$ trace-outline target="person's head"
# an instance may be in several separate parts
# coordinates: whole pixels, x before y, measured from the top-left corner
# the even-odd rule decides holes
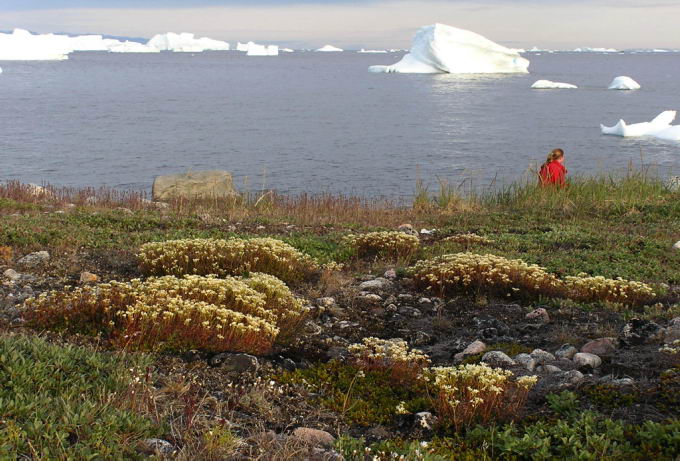
[[[553,162],[557,162],[562,163],[564,160],[564,152],[561,148],[556,148],[551,151],[548,156],[546,162],[546,164]]]

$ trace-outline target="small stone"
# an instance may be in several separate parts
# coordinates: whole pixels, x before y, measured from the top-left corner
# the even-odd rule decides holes
[[[529,320],[537,320],[545,324],[550,323],[550,316],[545,308],[538,308],[529,313],[524,317]]]
[[[214,367],[220,367],[226,369],[227,372],[237,372],[241,373],[244,372],[255,371],[258,369],[259,365],[257,358],[251,355],[242,353],[221,353],[214,356],[209,360],[209,364]]]
[[[461,353],[467,356],[471,355],[475,355],[483,353],[486,349],[486,344],[480,340],[476,340],[468,345]]]
[[[433,342],[432,336],[422,331],[417,331],[413,336],[411,342],[413,346],[418,346],[418,347],[427,345]]]
[[[23,265],[27,267],[35,267],[47,262],[50,258],[49,252],[45,251],[40,251],[38,252],[31,253],[19,259],[16,263]]]
[[[372,292],[377,291],[382,291],[391,289],[393,287],[393,283],[391,281],[381,277],[375,279],[363,282],[359,285],[359,289]]]
[[[397,274],[395,270],[394,269],[390,269],[386,271],[383,276],[384,278],[389,280],[393,280],[397,278]]]
[[[335,305],[336,303],[335,299],[332,297],[321,297],[323,298],[318,298],[316,301],[317,305],[327,308]]]
[[[617,386],[623,387],[626,386],[631,386],[635,384],[635,383],[634,379],[630,378],[621,378],[617,379],[610,380],[610,384]]]
[[[153,455],[168,456],[173,454],[175,450],[174,446],[169,442],[165,440],[154,438],[150,438],[144,440],[140,442],[140,451],[145,454],[149,455]]]
[[[595,340],[594,340],[587,343],[581,348],[581,352],[592,354],[600,356],[606,356],[611,355],[615,353],[618,347],[617,340],[614,338],[600,338]]]
[[[414,297],[410,294],[399,294],[398,297],[399,301],[405,303],[409,303],[413,301]]]
[[[418,309],[410,306],[401,306],[398,308],[398,312],[403,315],[411,316],[412,317],[417,318],[422,316],[422,312]]]
[[[415,230],[411,224],[401,224],[397,229],[398,231],[403,232],[410,235],[419,236],[418,231]]]
[[[531,355],[524,353],[516,355],[513,359],[514,361],[523,366],[529,371],[533,371],[537,364],[535,359]]]
[[[680,241],[676,242],[673,246],[672,249],[676,251],[680,251]]]
[[[543,371],[550,374],[554,374],[562,372],[562,371],[559,367],[552,365],[545,365],[541,368],[543,368]]]
[[[16,281],[20,279],[21,278],[21,274],[12,269],[6,269],[3,274],[5,278],[9,279],[11,281]]]
[[[586,353],[582,352],[574,355],[573,362],[579,367],[584,367],[588,366],[594,369],[599,367],[602,362],[601,358],[597,355],[590,353]]]
[[[375,294],[366,294],[360,298],[364,303],[369,304],[379,304],[384,300],[379,295]]]
[[[564,385],[575,385],[579,383],[584,380],[584,375],[580,371],[576,370],[570,370],[559,374],[560,379]]]
[[[491,351],[484,354],[481,361],[493,367],[512,366],[516,364],[508,355],[500,351]]]
[[[398,308],[395,304],[388,304],[390,305],[386,306],[386,311],[391,312],[397,312]]]
[[[80,274],[80,283],[90,283],[97,282],[100,278],[95,274],[85,271]]]
[[[310,444],[329,448],[333,446],[335,442],[335,438],[328,432],[321,430],[304,427],[299,427],[293,431],[292,436],[297,439]]]
[[[418,300],[418,302],[419,304],[424,305],[428,305],[432,304],[432,302],[430,298],[423,297]]]
[[[282,368],[288,371],[293,371],[297,369],[297,365],[293,360],[289,358],[286,358],[282,360],[281,365]]]
[[[367,434],[370,436],[377,439],[382,440],[388,439],[392,436],[384,426],[380,425],[367,430]]]
[[[564,359],[571,360],[578,351],[575,347],[569,344],[564,344],[554,354],[556,358],[560,359]]]
[[[541,349],[536,349],[531,352],[530,356],[536,360],[537,364],[545,364],[546,362],[555,361],[556,359],[554,355],[548,352]]]
[[[664,343],[668,344],[672,343],[677,340],[680,340],[680,317],[676,317],[669,322],[669,326],[664,330]]]
[[[636,345],[660,342],[664,335],[664,330],[657,324],[648,320],[634,318],[622,328],[622,330],[620,338],[623,343],[630,345]]]

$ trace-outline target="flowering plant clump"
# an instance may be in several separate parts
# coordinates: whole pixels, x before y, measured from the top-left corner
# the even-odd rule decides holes
[[[569,276],[564,278],[568,297],[574,300],[584,302],[603,301],[628,305],[640,305],[651,302],[656,296],[654,289],[645,283],[625,280],[621,278],[613,279],[609,279],[599,276],[591,277],[584,273],[582,273],[575,277]]]
[[[366,371],[380,370],[390,372],[392,379],[399,382],[411,382],[417,379],[430,363],[430,359],[419,350],[409,348],[405,340],[397,339],[384,340],[372,337],[364,338],[363,344],[352,344],[348,349],[351,355],[351,359],[355,366]]]
[[[659,352],[666,353],[671,355],[680,356],[680,340],[676,340],[671,343],[667,344],[663,346],[659,349]]]
[[[283,330],[284,335],[292,334],[288,330],[306,313],[301,303],[283,283],[273,277],[255,273],[252,280],[229,277],[224,279],[191,275],[180,278],[169,276],[149,279],[145,281],[137,279],[127,283],[116,282],[46,293],[26,301],[26,318],[29,323],[41,328],[51,328],[93,334],[102,334],[118,345],[143,350],[174,350],[201,349],[214,352],[233,351],[256,353],[268,352]],[[272,286],[263,288],[268,282]]]
[[[214,274],[219,276],[240,275],[252,272],[261,272],[273,275],[287,282],[295,282],[305,279],[318,269],[318,265],[312,258],[280,240],[268,238],[245,239],[187,239],[148,243],[142,246],[138,254],[141,271],[149,275],[171,275],[180,276],[188,274],[205,275]]]
[[[474,233],[466,233],[462,234],[459,234],[445,238],[443,241],[446,242],[452,242],[465,245],[470,245],[474,244],[483,245],[489,245],[495,243],[495,241],[483,236],[478,235]]]
[[[423,287],[432,289],[442,294],[457,291],[477,292],[481,291],[509,295],[519,292],[535,295],[555,295],[560,292],[562,285],[561,281],[545,269],[536,265],[530,265],[519,259],[512,260],[490,254],[482,255],[467,252],[441,256],[433,259],[420,261],[410,269],[417,284]]]
[[[457,431],[461,428],[479,423],[486,423],[492,419],[510,420],[516,417],[525,404],[528,393],[537,381],[537,376],[526,376],[516,379],[512,379],[513,375],[511,371],[489,367],[485,363],[475,365],[463,365],[456,367],[436,367],[431,369],[430,379],[433,380],[436,394],[435,405],[438,415],[455,426]]]
[[[420,244],[419,237],[398,231],[384,231],[382,232],[374,232],[357,235],[350,234],[343,238],[344,243],[354,249],[359,257],[375,255],[381,255],[389,257],[402,258],[411,256],[418,248]]]

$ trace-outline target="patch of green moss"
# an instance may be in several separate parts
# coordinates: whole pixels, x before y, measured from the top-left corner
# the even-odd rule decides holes
[[[606,409],[611,409],[630,406],[640,400],[640,395],[637,390],[621,388],[616,386],[605,384],[600,384],[596,385],[588,385],[582,388],[581,393],[599,408]]]

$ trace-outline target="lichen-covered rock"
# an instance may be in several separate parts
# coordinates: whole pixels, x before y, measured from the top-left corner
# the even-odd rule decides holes
[[[212,357],[209,361],[210,366],[219,367],[224,369],[228,372],[236,372],[240,373],[252,371],[256,371],[258,369],[259,365],[258,361],[256,357],[248,354],[238,353],[221,353]]]
[[[491,351],[484,354],[481,361],[492,367],[504,367],[513,366],[517,363],[506,354],[500,351]]]
[[[26,267],[36,267],[45,263],[50,260],[50,254],[46,251],[41,251],[37,252],[31,253],[19,259],[17,263]]]
[[[556,358],[560,359],[564,359],[571,360],[578,351],[575,347],[569,344],[564,344],[554,354]]]
[[[576,354],[573,358],[573,362],[579,367],[584,367],[588,366],[594,369],[599,367],[602,362],[601,358],[597,355],[590,353],[586,353],[582,352]]]
[[[622,328],[620,338],[622,342],[628,345],[636,345],[659,342],[663,339],[664,331],[662,327],[652,321],[634,318]]]
[[[537,364],[544,364],[556,360],[555,356],[551,353],[540,349],[535,349],[531,352],[530,356],[536,360]]]
[[[545,308],[538,308],[530,312],[524,317],[529,320],[536,320],[542,323],[546,324],[550,322],[550,316]]]
[[[516,355],[513,359],[514,361],[523,366],[529,371],[533,371],[536,368],[537,362],[531,355],[524,353]]]
[[[363,282],[359,285],[359,289],[365,291],[376,292],[388,290],[392,288],[393,284],[391,281],[381,277]]]

